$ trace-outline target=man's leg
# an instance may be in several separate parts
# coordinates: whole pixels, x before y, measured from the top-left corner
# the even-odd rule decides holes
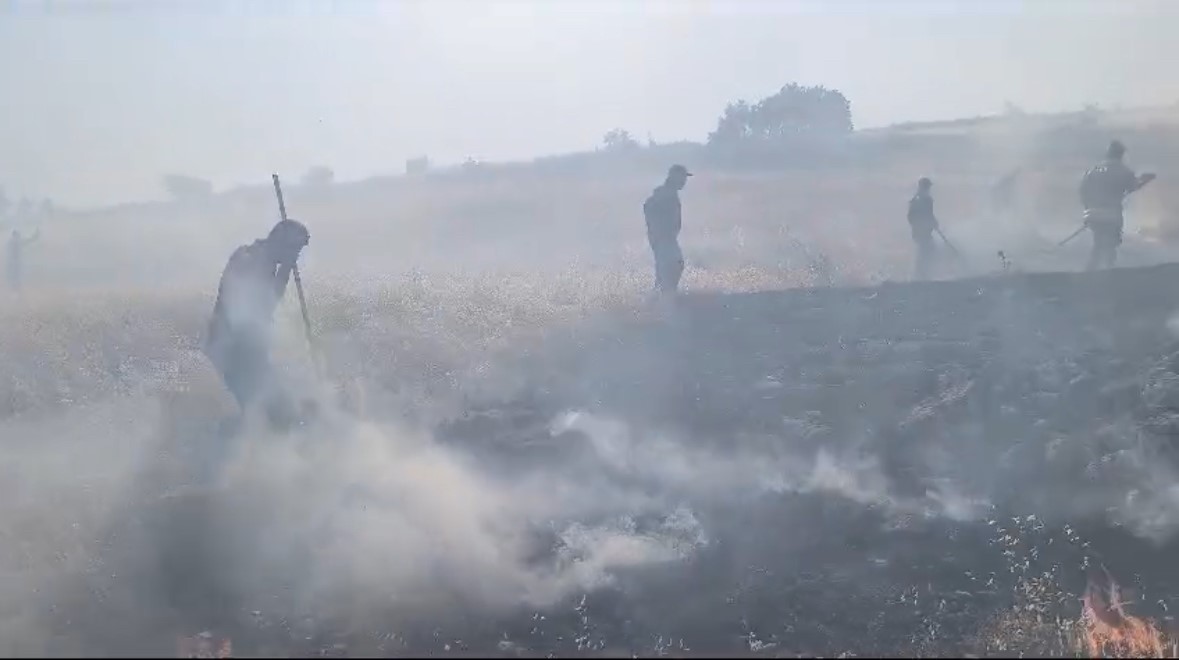
[[[652,239],[651,246],[651,259],[654,264],[654,271],[656,271],[656,286],[654,286],[654,290],[659,291],[663,290],[663,259],[660,258],[659,251],[659,245]]]
[[[920,280],[924,280],[929,277],[933,255],[933,244],[931,236],[924,236],[916,239],[916,246],[917,250],[915,272],[915,279]]]
[[[1117,221],[1111,225],[1106,257],[1107,268],[1114,268],[1117,260],[1117,252],[1123,240],[1123,234],[1124,220],[1119,217]]]
[[[678,242],[671,242],[667,248],[667,263],[668,274],[665,280],[671,293],[678,292],[678,288],[684,269],[684,261],[682,252],[678,245]]]
[[[221,367],[222,376],[227,388],[234,397],[244,415],[248,409],[258,398],[263,388],[264,372],[268,365],[264,365],[265,358],[260,359],[249,350],[242,347],[235,347]]]
[[[1091,271],[1096,270],[1101,259],[1101,246],[1096,234],[1094,234],[1094,239],[1089,258],[1084,269],[1087,271]]]
[[[239,433],[244,423],[246,413],[254,397],[254,387],[251,381],[247,364],[242,361],[242,349],[231,342],[225,342],[207,351],[210,361],[238,405],[238,412],[220,421],[216,435],[198,447],[193,447],[196,451],[196,475],[198,483],[210,483],[216,479],[227,456],[231,442]]]
[[[1090,229],[1092,236],[1092,245],[1089,257],[1084,270],[1089,271],[1097,270],[1102,260],[1103,254],[1103,234],[1100,226],[1096,223],[1090,223]]]
[[[1118,263],[1118,246],[1111,242],[1105,244],[1105,250],[1102,251],[1101,260],[1101,269],[1112,269],[1115,263]]]
[[[669,285],[668,276],[668,262],[666,251],[666,247],[662,242],[651,240],[650,244],[654,261],[655,281],[654,289],[659,293],[667,289]]]
[[[1093,236],[1093,242],[1089,260],[1086,266],[1087,271],[1111,267],[1115,258],[1116,244],[1118,242],[1117,227],[1111,223],[1103,222],[1093,222],[1090,226]]]
[[[245,386],[247,403],[258,405],[262,410],[271,428],[278,430],[286,430],[296,422],[298,415],[293,402],[279,382],[269,358],[269,352],[264,346],[254,346],[248,354],[241,357],[243,368],[242,381]]]

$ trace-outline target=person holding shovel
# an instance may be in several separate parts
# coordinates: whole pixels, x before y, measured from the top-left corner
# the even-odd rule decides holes
[[[269,356],[274,312],[282,299],[301,250],[309,244],[309,232],[304,224],[285,218],[274,226],[267,237],[240,247],[232,254],[222,274],[205,345],[205,352],[244,413],[255,403],[261,401],[265,406],[268,419],[274,427],[288,426],[296,415],[292,401],[277,386]]]
[[[1121,142],[1115,140],[1108,146],[1105,160],[1086,172],[1082,179],[1079,192],[1084,210],[1084,226],[1093,232],[1093,244],[1086,270],[1114,267],[1117,250],[1121,243],[1124,225],[1123,204],[1126,197],[1144,186],[1156,177],[1149,172],[1138,177],[1123,161],[1126,148]]]
[[[917,193],[910,199],[907,218],[910,225],[912,237],[916,247],[915,279],[922,280],[928,278],[936,253],[935,242],[932,234],[940,228],[933,209],[933,200],[930,194],[933,183],[928,177],[921,177],[918,182]]]

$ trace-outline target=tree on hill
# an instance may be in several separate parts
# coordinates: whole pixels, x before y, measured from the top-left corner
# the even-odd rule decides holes
[[[640,147],[638,143],[627,130],[620,128],[616,128],[604,134],[603,141],[604,148],[608,151],[624,151],[636,149]]]
[[[742,99],[728,105],[718,120],[716,129],[707,136],[709,146],[730,146],[746,143],[768,144],[803,137],[835,137],[851,133],[854,127],[848,99],[840,92],[820,86],[802,86],[792,83],[783,87],[776,93],[752,104]]]

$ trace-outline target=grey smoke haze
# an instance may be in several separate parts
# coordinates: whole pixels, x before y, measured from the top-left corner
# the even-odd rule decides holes
[[[998,112],[1007,99],[1030,111],[1052,111],[1090,104],[1133,106],[1172,103],[1179,95],[1169,64],[1179,52],[1168,30],[1179,9],[1164,0],[1105,1],[773,2],[499,2],[406,0],[402,2],[278,3],[59,3],[51,10],[28,4],[0,9],[0,87],[6,99],[0,114],[0,181],[11,193],[86,205],[160,197],[159,175],[175,172],[207,177],[222,186],[258,180],[258,172],[299,171],[316,164],[330,164],[343,179],[399,171],[405,158],[426,154],[439,161],[514,159],[589,148],[616,125],[660,141],[704,138],[727,101],[765,96],[789,80],[836,87],[850,97],[858,127]]]
[[[590,148],[616,125],[660,141],[704,138],[727,101],[764,96],[791,80],[845,91],[859,127],[999,112],[1007,99],[1030,111],[1175,102],[1179,91],[1170,74],[1172,4],[1155,2],[576,2],[217,3],[211,1],[0,9],[0,182],[9,192],[82,205],[161,197],[160,175],[174,172],[258,187],[255,194],[201,204],[125,208],[46,222],[45,239],[28,254],[29,291],[0,305],[0,430],[6,502],[0,523],[21,540],[0,547],[0,654],[158,649],[177,632],[208,625],[223,588],[238,609],[280,619],[309,616],[363,630],[429,630],[452,612],[492,620],[574,599],[607,582],[689,561],[720,545],[752,552],[744,511],[760,500],[820,499],[896,520],[979,522],[1009,499],[1050,521],[1107,514],[1141,536],[1170,541],[1179,531],[1175,472],[1134,448],[1106,464],[1095,440],[1042,444],[985,430],[982,413],[960,413],[981,388],[1044,360],[1045,398],[1073,384],[1072,352],[1089,355],[1104,331],[1153,322],[1072,324],[1035,299],[995,295],[987,309],[1006,342],[991,366],[969,333],[926,343],[905,328],[870,333],[887,318],[871,299],[905,287],[850,293],[826,307],[797,306],[785,323],[748,316],[707,325],[642,316],[651,272],[638,207],[662,174],[622,169],[592,181],[523,171],[495,179],[447,177],[318,191],[296,183],[304,168],[324,163],[345,179],[399,171],[406,157],[511,159]],[[1075,162],[1056,160],[1027,185],[1026,216],[993,219],[982,199],[994,176],[1017,163],[1035,127],[986,132],[975,158],[934,147],[871,172],[704,173],[684,191],[688,290],[727,292],[908,278],[910,253],[902,212],[915,175],[933,169],[948,231],[968,258],[947,265],[956,276],[996,271],[998,248],[1027,270],[1082,262],[1085,244],[1042,255],[1077,219],[1029,204],[1047,198],[1072,212]],[[232,248],[263,234],[276,214],[265,176],[281,171],[291,213],[312,225],[315,239],[301,263],[330,381],[364,383],[368,411],[359,422],[325,402],[324,422],[291,442],[249,426],[232,447],[219,478],[230,487],[208,527],[181,497],[156,497],[184,481],[230,408],[227,392],[198,351],[218,274]],[[296,306],[290,296],[277,318],[279,365],[308,392],[311,368]],[[890,448],[872,429],[944,420],[926,443]],[[835,537],[849,528],[800,506],[774,523]],[[750,401],[768,401],[785,389],[787,403],[738,432],[721,425]],[[1129,226],[1161,221],[1162,180],[1130,204]],[[1151,261],[1164,252],[1129,234],[1123,265]],[[818,397],[848,373],[861,378],[866,396]],[[699,407],[717,427],[686,434],[681,416]],[[865,334],[857,354],[877,364],[854,372],[842,343]],[[1120,442],[1137,432],[1128,416],[1099,429]],[[705,388],[692,406],[674,407],[686,382]],[[910,305],[914,326],[948,307]],[[783,566],[808,568],[796,555],[767,543]],[[1032,412],[1009,423],[1020,434],[1037,429]],[[1077,481],[1090,465],[1109,487]],[[993,399],[1013,404],[1030,398],[1005,389]],[[1167,395],[1172,372],[1162,368],[1157,389]],[[446,424],[477,419],[466,436]],[[924,478],[896,477],[901,461]]]

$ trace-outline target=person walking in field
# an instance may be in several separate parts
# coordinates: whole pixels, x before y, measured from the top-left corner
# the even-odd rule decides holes
[[[677,164],[670,168],[664,183],[654,189],[643,205],[648,238],[655,264],[655,290],[661,294],[676,294],[684,268],[684,261],[678,238],[682,225],[681,204],[679,194],[692,174],[682,165]]]
[[[918,182],[917,193],[910,199],[907,218],[910,225],[912,238],[916,246],[915,279],[922,280],[929,277],[936,254],[935,242],[932,234],[939,228],[933,207],[933,199],[930,193],[933,183],[928,177],[921,177]]]
[[[1108,147],[1105,159],[1084,174],[1079,191],[1084,213],[1084,225],[1093,232],[1093,244],[1086,270],[1101,268],[1112,268],[1116,262],[1117,250],[1122,242],[1124,224],[1123,205],[1126,197],[1144,186],[1155,178],[1155,174],[1147,173],[1138,176],[1122,161],[1126,150],[1122,143],[1115,140]]]

